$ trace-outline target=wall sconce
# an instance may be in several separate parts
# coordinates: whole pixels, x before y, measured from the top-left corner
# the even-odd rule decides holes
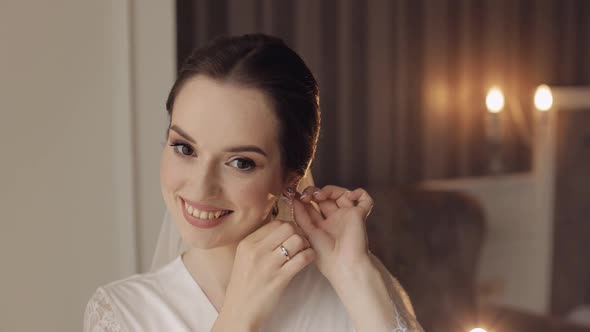
[[[551,107],[553,103],[553,98],[551,90],[548,86],[543,84],[537,87],[534,97],[534,104],[537,110],[542,111],[548,111]]]
[[[497,87],[492,87],[488,92],[486,99],[486,106],[489,112],[495,114],[499,113],[503,110],[505,102],[504,95],[502,91]]]
[[[493,86],[488,90],[485,101],[487,112],[485,120],[485,131],[489,160],[488,158],[489,171],[493,174],[499,174],[505,169],[503,151],[504,124],[502,120],[506,103],[505,97],[503,91],[497,86]],[[535,109],[537,110],[535,118],[537,119],[536,128],[537,132],[536,136],[543,137],[547,135],[547,132],[549,112],[553,105],[553,98],[551,90],[547,85],[543,84],[538,86],[535,92],[533,100]],[[516,114],[522,110],[517,98],[510,104]],[[530,133],[521,132],[522,136],[531,141]],[[526,126],[522,125],[520,127],[523,131]],[[540,144],[536,138],[535,145]]]
[[[491,87],[488,92],[485,100],[487,109],[486,126],[486,136],[488,143],[490,159],[490,171],[493,173],[499,173],[503,170],[502,145],[502,135],[503,137],[502,125],[500,116],[504,108],[505,101],[503,93],[499,87]]]
[[[547,85],[543,84],[538,86],[535,92],[534,97],[534,105],[537,111],[537,129],[538,133],[537,136],[544,137],[548,135],[548,130],[549,112],[553,104],[553,96],[550,88]],[[538,145],[542,143],[537,142]]]

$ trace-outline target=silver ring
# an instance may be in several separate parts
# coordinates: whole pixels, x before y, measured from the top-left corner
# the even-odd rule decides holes
[[[288,260],[290,260],[290,257],[288,252],[286,248],[282,245],[280,245],[280,249],[282,253],[287,259]]]

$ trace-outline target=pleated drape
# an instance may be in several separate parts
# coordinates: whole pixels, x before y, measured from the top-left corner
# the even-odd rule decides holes
[[[423,180],[485,175],[490,173],[490,156],[485,137],[485,94],[491,85],[500,85],[506,96],[506,107],[500,118],[503,128],[502,148],[505,173],[524,172],[531,169],[531,138],[534,133],[532,99],[537,84],[569,85],[590,84],[590,0],[398,0],[340,0],[197,0],[177,2],[178,28],[178,59],[180,64],[191,50],[220,35],[262,32],[281,37],[302,56],[319,81],[321,94],[322,130],[317,157],[313,169],[318,184],[334,183],[350,187],[370,187],[409,184]]]

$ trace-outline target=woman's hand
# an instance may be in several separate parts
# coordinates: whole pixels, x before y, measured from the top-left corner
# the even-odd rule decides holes
[[[354,270],[357,266],[361,266],[370,262],[365,221],[373,206],[373,200],[365,190],[359,188],[351,192],[344,188],[333,186],[327,186],[321,189],[314,187],[308,187],[302,193],[300,198],[293,201],[296,221],[306,234],[317,255],[316,263],[319,269],[333,284],[338,281],[338,277]],[[320,212],[311,204],[313,200],[319,207]]]
[[[300,198],[293,201],[296,221],[306,234],[316,252],[316,265],[333,286],[347,311],[356,331],[422,331],[415,318],[405,310],[403,303],[398,307],[395,303],[400,302],[400,292],[390,291],[393,279],[387,270],[381,271],[376,263],[381,263],[369,252],[365,222],[373,206],[373,200],[365,190],[357,189],[351,192],[344,188],[333,186],[327,186],[321,189],[309,187],[304,190]],[[319,212],[312,204],[319,205]],[[409,321],[411,328],[406,328]]]
[[[283,291],[294,276],[315,259],[315,254],[309,243],[297,226],[292,223],[274,220],[256,230],[238,244],[230,281],[226,293],[225,299],[218,318],[212,331],[240,330],[244,331],[257,330],[266,319],[275,307]],[[281,251],[281,245],[288,251],[289,259]]]

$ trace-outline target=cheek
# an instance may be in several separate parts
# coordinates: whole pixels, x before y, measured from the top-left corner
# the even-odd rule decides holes
[[[280,185],[276,180],[277,176],[273,176],[263,179],[257,179],[241,186],[237,192],[240,198],[239,200],[242,206],[254,209],[259,213],[267,213],[272,207],[274,201],[281,190]]]
[[[169,192],[173,192],[177,190],[183,182],[182,173],[179,169],[177,163],[173,160],[173,156],[168,155],[168,152],[164,151],[162,155],[160,167],[160,182],[163,193]]]

